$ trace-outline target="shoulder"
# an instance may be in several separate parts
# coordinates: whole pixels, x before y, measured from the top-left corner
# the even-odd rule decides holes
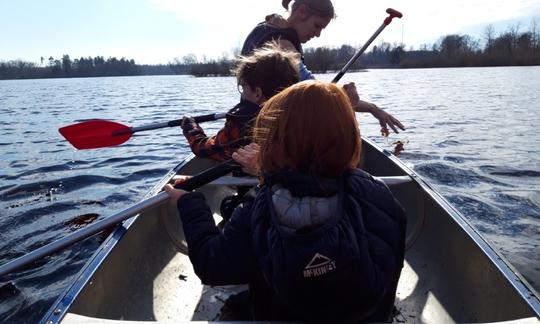
[[[404,215],[404,211],[400,204],[394,196],[386,184],[382,181],[374,177],[370,174],[360,169],[352,169],[347,172],[345,176],[345,188],[347,195],[348,195],[358,201],[361,201],[375,207],[378,210],[390,216],[395,219],[402,218],[401,216]]]
[[[346,183],[350,186],[380,190],[381,191],[389,191],[389,190],[385,183],[378,179],[377,179],[367,172],[363,170],[359,169],[349,169],[345,175]]]
[[[226,128],[235,127],[240,129],[238,130],[243,130],[249,126],[250,121],[254,119],[258,114],[261,108],[259,105],[248,101],[243,100],[227,113],[225,125]]]
[[[246,100],[242,99],[237,105],[228,111],[227,116],[227,120],[231,117],[238,117],[238,115],[245,116],[243,115],[250,114],[257,114],[261,107],[257,104],[253,102]]]
[[[271,40],[287,41],[281,45],[298,52],[302,53],[302,47],[295,29],[294,28],[286,27],[281,24],[273,24],[266,22],[259,23],[250,33],[245,40],[241,53],[244,55],[250,54],[253,50],[262,46],[267,42]]]

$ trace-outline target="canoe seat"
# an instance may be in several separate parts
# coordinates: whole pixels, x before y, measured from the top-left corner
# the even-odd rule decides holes
[[[228,176],[224,176],[207,184],[210,186],[254,186],[259,184],[259,179],[255,177],[240,177]],[[411,177],[407,175],[403,176],[397,176],[377,177],[375,178],[382,180],[386,185],[390,186],[402,184],[412,181]],[[177,179],[182,176],[176,176],[172,179]]]

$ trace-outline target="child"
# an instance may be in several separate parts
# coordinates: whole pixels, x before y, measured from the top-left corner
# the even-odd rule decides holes
[[[181,126],[184,134],[194,154],[202,158],[209,158],[219,161],[229,159],[234,151],[240,147],[249,143],[249,132],[253,121],[260,109],[260,105],[275,94],[287,87],[299,81],[299,68],[300,56],[296,53],[284,50],[275,42],[271,42],[264,47],[255,51],[251,55],[239,58],[235,71],[239,90],[241,94],[241,101],[227,113],[226,122],[224,126],[215,136],[208,137],[200,126],[190,117],[185,117]]]
[[[177,203],[189,249],[190,259],[198,276],[207,285],[249,284],[253,319],[322,322],[390,321],[397,285],[404,259],[405,231],[404,211],[385,185],[357,167],[361,157],[361,140],[354,112],[344,90],[333,84],[316,81],[304,81],[288,88],[266,102],[257,118],[253,132],[253,142],[259,145],[257,164],[262,183],[255,197],[239,205],[221,233],[215,226],[211,212],[200,192],[187,193],[167,185],[165,189]]]

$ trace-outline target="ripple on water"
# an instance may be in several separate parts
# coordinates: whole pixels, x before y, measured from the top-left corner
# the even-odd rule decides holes
[[[512,207],[506,209],[506,217],[514,219],[540,219],[540,207],[539,209],[532,192],[523,192],[520,194],[517,192],[510,193],[500,192],[495,192],[492,199],[495,204],[502,207]]]
[[[82,167],[90,164],[85,161],[69,161],[69,162],[35,168],[29,170],[27,169],[23,172],[8,176],[5,177],[6,180],[18,180],[16,181],[24,180],[27,176],[48,174],[54,172],[72,171],[73,169]],[[22,165],[26,162],[16,161],[12,161],[16,165]],[[27,164],[29,166],[31,165]]]
[[[459,146],[463,144],[459,141],[455,140],[446,140],[441,142],[435,145],[438,147],[443,148],[454,146]]]
[[[153,162],[158,161],[167,161],[171,158],[162,156],[150,155],[136,155],[134,156],[116,157],[103,160],[96,163],[92,166],[97,168],[112,165],[119,167],[121,167],[123,162],[130,163],[134,163],[134,165],[148,164],[148,160]],[[124,149],[130,146],[128,145],[123,145]],[[130,145],[133,146],[135,145]]]
[[[443,160],[455,163],[461,164],[466,162],[467,160],[466,158],[459,156],[446,156],[442,158],[444,159]]]
[[[420,174],[429,178],[431,182],[457,187],[473,187],[477,185],[487,183],[493,185],[497,185],[505,187],[511,186],[511,185],[501,182],[486,176],[482,176],[473,170],[459,167],[447,163],[436,162],[432,163],[426,163],[415,166],[415,170]]]
[[[512,177],[540,177],[540,171],[534,170],[528,170],[518,169],[506,166],[483,165],[478,168],[482,171],[492,175]]]
[[[500,233],[500,230],[497,225],[499,223],[504,219],[504,211],[496,206],[494,206],[489,202],[474,196],[452,195],[448,199],[452,204],[458,208],[461,213],[475,225],[475,227],[479,228],[482,232],[490,234]]]

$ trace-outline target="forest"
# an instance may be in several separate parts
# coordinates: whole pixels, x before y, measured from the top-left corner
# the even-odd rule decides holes
[[[441,37],[437,43],[421,45],[419,49],[409,48],[404,44],[381,42],[375,45],[350,67],[354,70],[374,68],[424,68],[447,67],[500,66],[515,66],[540,65],[540,33],[535,19],[533,18],[529,30],[522,32],[519,24],[510,27],[505,31],[496,35],[492,24],[486,27],[481,38],[476,38],[463,34],[452,34]],[[231,69],[234,65],[234,60],[225,55],[218,59],[209,59],[204,56],[200,61],[193,53],[173,60],[167,64],[151,65],[139,65],[132,59],[110,57],[105,60],[104,56],[72,58],[66,53],[61,58],[43,57],[37,63],[18,60],[0,61],[0,79],[64,78],[81,77],[188,74],[196,76],[222,76],[231,75]],[[340,70],[357,50],[352,45],[343,45],[335,48],[329,47],[305,48],[304,53],[305,64],[314,74]]]

